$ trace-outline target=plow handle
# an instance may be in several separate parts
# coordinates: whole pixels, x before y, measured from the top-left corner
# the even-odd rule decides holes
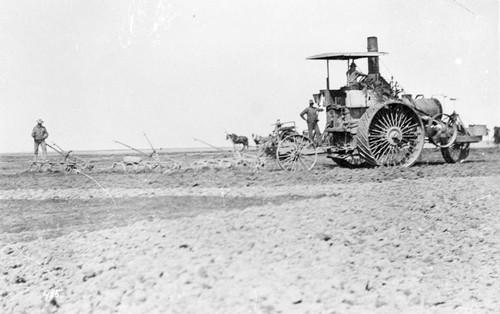
[[[120,144],[133,150],[137,152],[146,156],[151,157],[151,155],[147,154],[144,152],[139,150],[124,143],[114,140],[114,142]]]

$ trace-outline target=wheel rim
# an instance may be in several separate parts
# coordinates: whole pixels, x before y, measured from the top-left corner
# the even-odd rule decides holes
[[[375,108],[368,114],[371,119],[368,123],[367,135],[361,134],[364,145],[368,150],[364,149],[363,157],[368,161],[374,165],[389,166],[400,166],[407,167],[412,165],[419,157],[424,144],[423,124],[418,115],[409,107],[400,103],[393,103]]]
[[[316,163],[317,157],[317,153],[315,145],[309,138],[299,135],[291,135],[286,137],[281,141],[279,143],[276,152],[276,156],[278,163],[283,170],[291,171],[310,170],[313,168]]]
[[[454,143],[449,147],[441,147],[441,151],[442,155],[446,162],[451,163],[461,162],[467,158],[470,150],[470,143]],[[457,133],[461,135],[467,135],[467,131],[461,126]]]
[[[446,151],[449,158],[444,159],[448,162],[455,163],[464,160],[468,156],[469,152],[469,143],[465,143],[461,144],[455,144],[450,147],[446,148],[444,148]]]

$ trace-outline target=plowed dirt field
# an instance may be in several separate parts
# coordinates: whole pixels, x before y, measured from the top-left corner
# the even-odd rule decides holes
[[[0,312],[5,313],[500,313],[500,149],[472,149],[468,159],[463,163],[445,164],[439,152],[427,149],[417,164],[410,168],[344,169],[321,157],[316,168],[307,172],[270,171],[248,167],[221,169],[185,169],[170,173],[152,172],[138,173],[109,171],[109,166],[120,157],[105,155],[81,156],[93,160],[96,166],[88,176],[63,172],[29,172],[29,155],[0,156]],[[217,153],[175,156],[187,160],[219,158]]]

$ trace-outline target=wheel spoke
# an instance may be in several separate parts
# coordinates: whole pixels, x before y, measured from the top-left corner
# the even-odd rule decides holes
[[[379,159],[383,157],[384,156],[384,152],[389,148],[389,144],[387,144],[383,146],[378,148],[373,152],[373,156],[377,159]]]
[[[298,159],[298,160],[300,164],[302,169],[304,170],[308,170],[308,167],[304,160],[301,158]]]
[[[294,162],[293,161],[292,159],[289,160],[287,160],[281,163],[283,167],[285,167]]]
[[[283,162],[292,161],[294,157],[292,154],[288,154],[288,156],[281,160],[285,161]]]
[[[297,152],[299,149],[299,144],[300,138],[294,137],[293,142],[294,147]]]
[[[396,126],[397,124],[397,115],[395,111],[396,110],[391,110],[390,112],[390,116],[392,124],[392,126]]]
[[[390,128],[391,124],[390,123],[387,119],[385,115],[381,115],[379,121],[383,126],[384,124],[384,126],[386,130]]]
[[[384,139],[387,137],[383,134],[370,134],[369,136],[370,138],[379,139]]]
[[[378,136],[376,135],[380,136],[385,137],[387,133],[386,130],[380,130],[374,129],[370,129],[370,133],[369,136]]]
[[[375,154],[379,153],[388,146],[390,146],[391,145],[387,142],[381,142],[381,143],[373,145],[370,145],[370,147],[373,153]]]
[[[372,153],[377,154],[381,153],[381,151],[382,151],[389,146],[390,146],[390,144],[386,142],[382,143],[378,143],[380,144],[370,146]]]
[[[402,129],[406,128],[409,125],[411,125],[411,119],[407,117],[400,123],[399,127]]]
[[[408,123],[411,121],[411,118],[408,116],[401,115],[397,125],[401,128],[402,128]]]
[[[379,151],[379,156],[381,157],[386,156],[391,149],[391,145],[390,144],[386,144],[388,145],[386,146]]]
[[[384,133],[386,132],[387,128],[387,127],[382,124],[381,121],[375,121],[377,122],[373,122],[373,123],[370,128],[370,129],[374,131],[378,131]],[[378,124],[379,123],[381,124]]]
[[[418,127],[418,124],[414,124],[406,126],[401,129],[403,133],[411,132],[411,129]]]
[[[384,137],[378,137],[371,139],[370,138],[370,143],[376,143],[383,142],[383,143],[387,142],[387,139],[384,135]]]
[[[393,114],[393,110],[389,109],[386,115],[387,118],[389,122],[391,127],[394,126]]]

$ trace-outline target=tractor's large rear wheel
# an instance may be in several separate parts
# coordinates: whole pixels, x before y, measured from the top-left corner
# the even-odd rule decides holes
[[[371,166],[397,166],[408,167],[414,164],[419,157],[423,148],[425,135],[424,129],[422,121],[418,115],[413,109],[402,103],[396,102],[369,107],[358,123],[357,136],[357,143],[360,154]]]

